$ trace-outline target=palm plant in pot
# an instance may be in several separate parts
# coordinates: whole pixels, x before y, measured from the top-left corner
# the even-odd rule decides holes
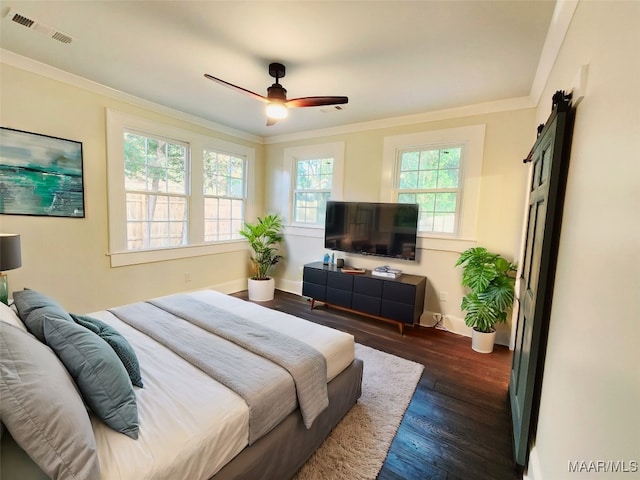
[[[278,246],[283,240],[283,225],[281,217],[277,214],[271,214],[262,218],[258,217],[257,222],[253,224],[247,223],[239,233],[248,240],[252,252],[251,259],[253,273],[248,282],[248,294],[250,300],[259,301],[266,301],[274,299],[275,281],[269,275],[272,267],[285,257],[278,253]]]
[[[471,290],[462,298],[461,309],[466,312],[465,317],[466,325],[473,328],[472,335],[472,349],[481,353],[491,353],[495,339],[495,324],[507,322],[507,313],[514,301],[514,292],[516,265],[482,247],[473,247],[463,252],[456,262],[456,266],[463,266],[462,285]]]

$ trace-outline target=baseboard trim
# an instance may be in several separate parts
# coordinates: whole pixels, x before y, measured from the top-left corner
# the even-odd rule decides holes
[[[538,455],[536,445],[530,450],[528,465],[527,470],[523,476],[523,480],[544,480],[541,472],[540,460]]]

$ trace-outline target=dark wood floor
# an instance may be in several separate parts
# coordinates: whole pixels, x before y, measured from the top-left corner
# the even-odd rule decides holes
[[[404,336],[400,336],[397,326],[319,305],[311,312],[309,302],[300,296],[277,291],[275,299],[262,305],[282,311],[353,334],[358,343],[421,363],[425,369],[380,473],[378,480],[415,480],[438,479],[510,480],[521,478],[514,469],[507,392],[511,353],[506,347],[497,346],[492,354],[480,354],[472,351],[469,338],[436,329],[423,327],[405,328]],[[234,296],[247,299],[246,292],[240,292]]]

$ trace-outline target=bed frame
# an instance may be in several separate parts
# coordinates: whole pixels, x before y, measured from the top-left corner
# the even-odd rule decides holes
[[[299,410],[294,411],[264,437],[245,449],[215,475],[211,480],[224,480],[250,478],[268,480],[290,479],[307,460],[355,403],[361,394],[363,362],[356,358],[349,366],[328,384],[329,406],[314,422],[310,429],[306,429]]]

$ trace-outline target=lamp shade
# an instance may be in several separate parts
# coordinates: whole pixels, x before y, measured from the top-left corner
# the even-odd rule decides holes
[[[15,269],[21,267],[21,256],[20,235],[16,234],[8,234],[0,233],[0,272]]]

